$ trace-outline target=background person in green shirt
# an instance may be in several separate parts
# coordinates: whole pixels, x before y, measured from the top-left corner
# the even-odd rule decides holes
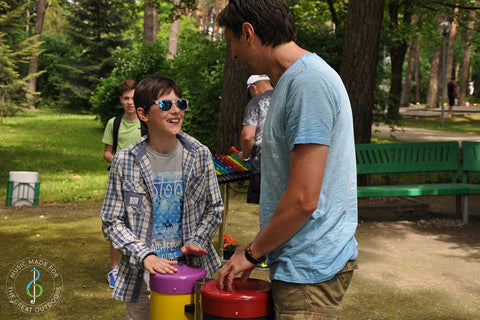
[[[124,111],[118,131],[117,140],[117,144],[114,148],[114,127],[115,117],[111,118],[107,123],[102,140],[105,146],[103,158],[109,163],[112,162],[115,152],[127,147],[142,136],[141,131],[141,123],[137,116],[133,98],[136,85],[136,80],[127,79],[122,84],[120,88],[120,94],[119,99]],[[110,288],[114,287],[117,274],[120,257],[119,250],[114,248],[110,242],[110,269],[107,276]]]

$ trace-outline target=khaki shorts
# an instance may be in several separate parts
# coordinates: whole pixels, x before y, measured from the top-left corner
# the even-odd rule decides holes
[[[138,302],[126,302],[127,309],[126,316],[126,320],[150,320],[150,292],[141,292],[139,298]]]
[[[340,319],[340,315],[342,307],[341,302],[353,276],[353,271],[359,267],[356,260],[347,262],[344,268],[331,279],[325,282],[312,284],[299,284],[291,283],[275,280],[271,283],[275,312],[275,320],[295,320],[299,319],[306,320],[310,319],[321,320],[325,320]]]

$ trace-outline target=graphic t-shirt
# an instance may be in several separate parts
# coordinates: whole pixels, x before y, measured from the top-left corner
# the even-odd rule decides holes
[[[262,141],[263,129],[265,120],[273,93],[273,90],[268,90],[258,96],[251,99],[247,105],[245,111],[244,115],[244,119],[242,125],[251,125],[256,126],[256,130],[254,138],[254,147],[252,150],[252,172],[260,172],[261,164],[261,153]]]
[[[184,197],[183,192],[184,189],[182,171],[182,158],[183,148],[181,143],[177,139],[177,148],[168,154],[161,154],[153,150],[147,146],[147,155],[152,165],[155,193],[153,197],[154,218],[153,225],[152,243],[153,249],[158,257],[169,260],[175,260],[183,255],[180,250],[182,246],[182,231],[181,226],[183,202]]]

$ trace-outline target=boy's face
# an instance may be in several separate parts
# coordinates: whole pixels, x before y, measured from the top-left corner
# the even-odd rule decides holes
[[[174,135],[178,134],[181,130],[185,114],[185,111],[181,111],[176,104],[176,102],[179,98],[172,89],[171,93],[158,97],[156,101],[161,100],[172,100],[172,106],[170,110],[166,111],[162,111],[159,107],[157,103],[151,106],[149,110],[147,115],[148,121],[146,121],[150,134],[159,134],[167,136]]]
[[[133,98],[134,94],[134,90],[128,90],[123,92],[123,93],[120,97],[120,102],[126,114],[135,114],[136,112]]]

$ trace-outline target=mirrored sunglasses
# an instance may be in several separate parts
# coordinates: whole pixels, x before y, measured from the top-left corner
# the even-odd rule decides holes
[[[144,106],[144,108],[147,108],[155,104],[157,104],[162,111],[169,111],[172,107],[174,102],[178,108],[182,111],[186,111],[189,103],[187,99],[179,99],[175,101],[174,101],[166,99],[164,100],[159,100],[152,102],[149,103]]]

